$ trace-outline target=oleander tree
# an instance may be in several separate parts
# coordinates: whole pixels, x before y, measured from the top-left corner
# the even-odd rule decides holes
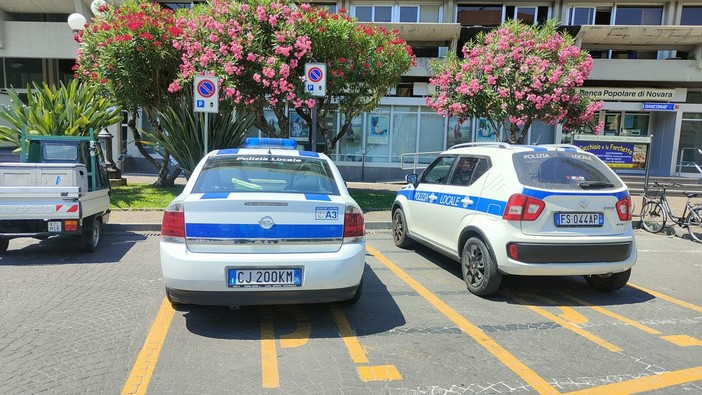
[[[291,108],[311,126],[313,109],[317,104],[319,109],[317,127],[326,142],[326,152],[332,151],[336,142],[350,129],[351,121],[357,115],[375,108],[385,93],[399,81],[402,73],[409,69],[414,61],[414,57],[405,42],[397,37],[397,33],[375,26],[358,24],[342,10],[333,14],[307,4],[298,5],[288,0],[253,0],[246,2],[214,0],[210,3],[195,7],[192,13],[182,16],[175,25],[183,32],[173,45],[183,53],[179,77],[169,86],[169,91],[176,92],[191,84],[194,76],[210,72],[219,78],[220,100],[229,102],[238,109],[255,112],[255,126],[272,137],[288,137],[290,121],[286,108]],[[316,99],[304,89],[304,64],[310,62],[327,64],[326,95]],[[339,135],[332,136],[323,120],[336,108],[345,116]],[[263,114],[266,110],[274,112],[280,129],[272,127]]]
[[[464,58],[460,59],[455,55],[432,64],[434,75],[430,80],[430,84],[436,86],[436,93],[426,99],[426,104],[444,117],[456,117],[461,122],[476,117],[486,118],[494,131],[504,130],[507,142],[521,144],[525,142],[529,128],[536,119],[548,124],[562,124],[565,130],[574,130],[588,128],[598,132],[603,126],[597,122],[595,115],[602,107],[602,103],[580,93],[578,89],[588,77],[592,67],[591,55],[574,45],[574,39],[565,32],[557,32],[557,22],[551,19],[541,26],[531,26],[512,20],[491,31],[482,33],[466,44],[462,50]],[[495,138],[499,141],[499,133],[495,133]]]
[[[80,44],[74,70],[76,78],[99,87],[103,94],[119,102],[130,114],[129,128],[132,132],[137,150],[160,172],[156,185],[172,185],[180,170],[169,171],[170,153],[164,149],[160,163],[148,153],[144,146],[142,136],[135,124],[139,108],[155,131],[154,135],[161,139],[166,137],[157,119],[156,111],[168,106],[172,99],[168,97],[167,87],[176,77],[180,62],[180,52],[172,46],[173,39],[181,33],[175,24],[175,14],[170,10],[145,0],[127,0],[118,6],[113,6],[108,3],[99,6],[97,15],[87,24],[84,30],[77,33],[75,38]]]

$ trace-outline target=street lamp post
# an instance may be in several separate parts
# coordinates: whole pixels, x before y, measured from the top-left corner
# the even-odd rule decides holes
[[[122,175],[120,169],[116,165],[113,159],[112,140],[113,136],[107,129],[103,129],[98,135],[98,139],[103,150],[105,154],[105,158],[106,160],[108,177],[110,180],[121,179]]]

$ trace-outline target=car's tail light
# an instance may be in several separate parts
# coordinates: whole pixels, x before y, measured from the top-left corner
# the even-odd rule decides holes
[[[176,203],[168,206],[168,207],[164,212],[162,223],[161,233],[162,237],[166,238],[170,241],[182,241],[185,237],[185,224],[183,207],[181,203]]]
[[[617,202],[615,206],[619,219],[623,221],[628,221],[632,220],[631,207],[631,199],[629,195]]]
[[[343,231],[344,242],[352,242],[362,240],[365,235],[365,226],[363,213],[360,209],[354,206],[347,206],[345,214],[344,225],[344,233]]]
[[[513,194],[509,199],[502,219],[509,220],[532,221],[537,219],[545,207],[545,204],[542,200],[520,194]]]

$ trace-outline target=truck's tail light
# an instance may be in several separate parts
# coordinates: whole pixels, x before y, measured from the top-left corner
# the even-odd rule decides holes
[[[544,201],[521,194],[513,194],[508,201],[503,215],[503,219],[508,220],[532,221],[537,219],[545,207]]]
[[[78,220],[65,220],[64,223],[64,231],[70,232],[74,231],[78,231]]]
[[[617,202],[615,206],[619,219],[623,221],[628,221],[632,220],[631,207],[631,199],[629,195]]]
[[[365,226],[363,213],[360,209],[354,206],[347,206],[344,221],[344,230],[343,232],[344,242],[356,242],[363,239],[365,235]]]
[[[181,203],[176,203],[168,206],[168,207],[164,212],[162,223],[161,233],[162,237],[167,238],[171,241],[182,241],[185,237],[185,224],[183,207]]]

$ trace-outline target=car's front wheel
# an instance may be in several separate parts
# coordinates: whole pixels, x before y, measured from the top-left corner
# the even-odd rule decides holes
[[[9,244],[9,240],[8,238],[0,237],[0,252],[4,252],[7,251]]]
[[[493,294],[499,289],[502,279],[502,273],[498,271],[496,263],[492,256],[490,251],[486,244],[480,238],[472,237],[464,245],[461,256],[461,265],[463,278],[470,292],[479,296],[487,296]]]
[[[594,289],[608,292],[617,290],[625,286],[630,277],[631,269],[625,270],[627,271],[605,275],[590,275],[584,276],[585,280]]]
[[[392,217],[393,235],[393,239],[396,246],[402,248],[408,248],[412,246],[413,240],[408,236],[407,231],[407,225],[403,210],[398,208],[393,213]]]

